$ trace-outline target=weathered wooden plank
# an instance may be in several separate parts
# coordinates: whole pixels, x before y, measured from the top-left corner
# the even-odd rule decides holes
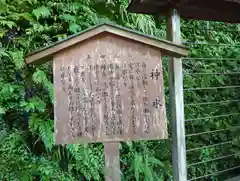
[[[165,116],[165,109],[164,90],[162,69],[161,52],[146,45],[118,37],[110,35],[94,38],[85,42],[84,44],[79,44],[71,48],[66,49],[58,54],[54,57],[54,69],[55,123],[55,144],[64,144],[94,142],[107,142],[135,140],[167,139],[167,126]]]
[[[162,52],[162,54],[170,55],[176,57],[181,57],[187,55],[187,48],[181,45],[176,45],[169,41],[157,39],[156,37],[148,36],[138,32],[136,32],[132,30],[117,26],[113,25],[103,24],[98,26],[90,28],[87,30],[83,32],[78,35],[73,36],[60,42],[58,42],[48,47],[46,47],[33,53],[32,53],[26,57],[26,63],[31,64],[39,64],[52,60],[54,54],[72,46],[82,42],[95,36],[99,35],[103,33],[107,33],[119,36],[122,38],[128,38],[126,39],[137,41],[137,42],[145,44],[158,49]]]
[[[172,159],[173,167],[174,181],[187,181],[186,153],[185,136],[184,112],[183,82],[182,67],[182,60],[179,58],[173,58],[169,57],[168,62],[169,85],[170,93],[171,114],[172,126]],[[181,44],[180,27],[180,18],[177,12],[171,11],[167,18],[167,36],[168,40],[172,41],[177,44]]]
[[[120,162],[119,144],[121,144],[118,142],[114,142],[110,143],[104,143],[104,147],[105,163],[105,169],[106,181],[120,181],[121,179]]]

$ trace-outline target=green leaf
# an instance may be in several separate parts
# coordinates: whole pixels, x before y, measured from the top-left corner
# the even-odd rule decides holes
[[[2,20],[0,21],[0,25],[5,26],[6,26],[11,29],[14,27],[18,26],[17,25],[14,21]]]
[[[41,138],[44,143],[44,144],[47,149],[47,150],[51,150],[53,147],[54,142],[53,140],[53,136],[54,136],[52,131],[53,127],[53,121],[51,120],[44,120],[41,118],[36,114],[32,114],[29,118],[29,128],[32,132],[33,134],[40,135]]]
[[[64,14],[60,16],[60,19],[64,20],[66,22],[71,23],[75,23],[76,21],[76,17],[69,14]]]
[[[52,82],[51,82],[47,79],[46,75],[42,70],[38,69],[36,70],[38,71],[34,72],[33,77],[33,81],[36,83],[40,83],[42,84],[48,89],[51,100],[52,104],[53,102],[54,97],[53,92],[53,86]]]
[[[5,83],[1,88],[0,86],[0,90],[1,96],[11,96],[11,93],[13,93],[15,89],[16,91],[19,87],[15,85],[8,83],[10,84]]]
[[[5,114],[5,109],[2,107],[0,107],[0,115]]]
[[[39,110],[37,111],[43,112],[45,111],[46,103],[38,97],[36,97],[29,99],[29,101],[28,102],[22,101],[24,102],[21,102],[20,106],[24,107],[24,108],[27,112],[32,111]]]
[[[80,31],[81,31],[81,26],[75,23],[71,23],[69,26],[69,31],[72,33],[76,33]]]
[[[153,181],[153,176],[151,168],[149,167],[147,163],[145,164],[144,165],[144,173],[148,181]]]
[[[53,36],[53,38],[57,38],[58,42],[59,41],[63,40],[67,38],[67,35],[65,34],[59,34],[55,36]]]
[[[5,48],[0,48],[0,57],[4,56],[8,56],[7,51],[6,53]]]
[[[43,83],[43,84],[48,81],[46,76],[45,72],[41,71],[43,70],[38,69],[36,70],[38,71],[34,72],[33,77],[33,81],[36,83]]]
[[[126,145],[130,148],[128,149],[132,149],[133,148],[133,144],[132,141],[126,141]]]
[[[133,167],[136,181],[139,181],[140,174],[141,170],[142,164],[143,159],[141,155],[136,154],[134,157],[133,163]]]
[[[164,164],[159,160],[153,157],[148,157],[147,159],[149,163],[155,164],[160,166],[163,167],[164,167]]]
[[[9,51],[10,57],[11,55],[12,60],[15,65],[17,69],[19,69],[23,68],[25,64],[24,59],[23,51],[19,50],[20,51]]]
[[[0,0],[0,14],[7,11],[7,5],[5,1]]]
[[[33,17],[30,13],[22,13],[20,14],[19,15],[19,16],[26,20],[31,22],[35,22],[34,18]]]
[[[0,30],[0,38],[1,38],[6,34],[7,30],[1,29]]]
[[[38,20],[40,18],[46,18],[51,16],[51,12],[50,11],[47,7],[43,6],[42,6],[38,8],[33,10],[33,13],[37,19]]]

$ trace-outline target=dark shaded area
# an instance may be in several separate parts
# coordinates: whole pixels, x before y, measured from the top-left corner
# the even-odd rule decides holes
[[[240,0],[210,0],[212,1],[206,0],[132,0],[129,5],[128,11],[136,13],[151,14],[157,14],[166,16],[170,9],[177,9],[180,14],[182,18],[200,20],[223,21],[223,22],[238,23],[240,22],[239,9],[240,11]]]

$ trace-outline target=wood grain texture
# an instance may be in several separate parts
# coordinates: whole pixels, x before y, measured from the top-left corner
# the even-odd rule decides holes
[[[170,93],[171,116],[172,126],[172,157],[173,169],[174,181],[187,181],[187,173],[186,154],[185,131],[184,107],[183,79],[182,59],[169,57],[168,60],[169,87]],[[180,33],[181,35],[180,28],[180,18],[178,14],[171,10],[167,18],[167,35],[169,40],[177,43],[181,43]]]
[[[164,139],[168,138],[167,131],[166,116],[164,94],[161,54],[158,50],[146,45],[142,44],[112,35],[105,34],[100,37],[90,39],[73,47],[64,50],[55,55],[53,63],[54,75],[55,117],[55,142],[58,144],[64,144],[88,142],[107,142],[133,140],[141,140]],[[96,67],[97,65],[101,66],[106,65],[107,76],[103,76],[103,71],[98,77],[96,72],[92,71],[90,67]],[[116,82],[120,75],[118,91],[116,84],[112,91],[110,84],[112,80]],[[85,80],[76,85],[76,78],[82,79],[81,73],[85,71]],[[76,65],[80,67],[78,76],[73,73]],[[63,65],[65,68],[65,75],[63,79],[61,77],[61,69]],[[78,99],[80,99],[80,111],[77,108],[75,104]],[[120,67],[111,72],[111,65]],[[73,94],[70,98],[68,91],[69,85]],[[74,111],[69,111],[69,104],[75,105],[73,107]],[[75,89],[81,92],[80,98],[76,95]],[[120,101],[120,112],[117,106],[117,101]],[[147,82],[146,88],[142,85],[144,81]],[[71,73],[68,76],[68,66]],[[144,109],[149,111],[144,115]],[[138,72],[137,65],[141,66]],[[65,86],[62,85],[62,81],[65,81]],[[142,104],[144,98],[146,105]],[[107,93],[106,100],[103,96]],[[105,91],[104,85],[108,85]],[[143,69],[142,65],[145,65],[145,69]],[[144,96],[146,92],[147,100]],[[93,100],[93,105],[90,100]],[[82,110],[86,108],[85,112]],[[105,113],[108,114],[106,118]],[[134,102],[133,106],[130,105]]]
[[[121,179],[120,161],[119,146],[120,143],[116,142],[117,143],[114,142],[110,143],[104,143],[104,147],[105,163],[105,169],[106,181],[120,181]]]

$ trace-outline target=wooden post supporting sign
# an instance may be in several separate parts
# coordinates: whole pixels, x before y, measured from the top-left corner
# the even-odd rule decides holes
[[[168,62],[169,85],[170,93],[171,116],[172,124],[172,155],[173,169],[174,181],[187,181],[186,157],[185,133],[184,114],[184,104],[183,83],[182,66],[182,62],[181,58],[175,58],[169,57]],[[169,14],[167,18],[167,38],[174,43],[181,44],[180,20],[180,16],[179,16],[177,11],[172,10]]]
[[[43,49],[37,51],[27,56],[26,62],[30,64],[40,64],[53,59],[54,91],[54,115],[55,144],[61,144],[90,143],[103,142],[104,146],[106,170],[106,181],[120,181],[119,144],[120,141],[166,139],[168,138],[164,94],[164,88],[162,68],[162,55],[177,57],[187,56],[187,48],[181,45],[177,45],[165,40],[161,40],[138,33],[131,30],[108,24],[103,24],[88,29],[81,33]],[[182,116],[181,100],[178,101],[176,109],[181,111],[175,114]],[[172,94],[177,97],[178,89]],[[180,83],[173,86],[182,86]],[[176,67],[179,63],[171,65]],[[178,92],[180,97],[182,92]]]
[[[120,181],[121,179],[120,162],[119,144],[121,144],[118,142],[114,142],[110,143],[104,143],[104,151],[105,159],[106,177],[106,181]]]

